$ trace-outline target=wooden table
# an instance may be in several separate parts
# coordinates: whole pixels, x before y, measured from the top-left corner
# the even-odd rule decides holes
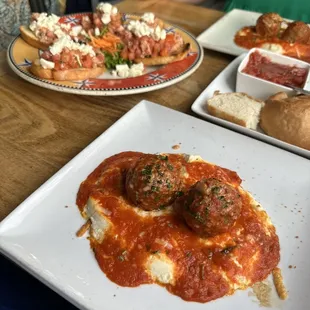
[[[176,85],[149,93],[118,97],[101,97],[81,96],[61,93],[41,88],[23,80],[13,73],[6,63],[6,54],[1,52],[0,69],[0,173],[1,177],[0,190],[0,221],[34,191],[91,142],[140,101],[146,99],[186,113],[190,113],[191,104],[203,90],[232,59],[230,56],[206,50],[203,62],[199,69],[190,77]],[[176,24],[197,35],[210,26],[224,14],[220,12],[168,0],[125,0],[118,5],[119,9],[124,12],[139,13],[147,11],[151,11],[164,20]]]

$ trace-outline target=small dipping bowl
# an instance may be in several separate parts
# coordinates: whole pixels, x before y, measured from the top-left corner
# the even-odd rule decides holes
[[[243,92],[258,99],[265,100],[269,97],[279,92],[284,92],[290,95],[294,95],[295,91],[288,86],[284,86],[264,79],[253,76],[243,72],[242,71],[247,65],[249,61],[251,53],[259,52],[263,57],[269,58],[270,62],[278,64],[306,69],[307,71],[305,82],[300,88],[306,89],[309,82],[310,76],[310,64],[290,57],[279,54],[274,53],[266,50],[257,48],[253,48],[248,52],[246,56],[238,67],[236,83],[236,92]]]

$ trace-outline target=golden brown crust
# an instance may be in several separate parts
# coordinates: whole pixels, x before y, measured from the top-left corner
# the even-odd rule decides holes
[[[30,72],[36,76],[39,77],[43,79],[53,79],[53,73],[51,69],[44,69],[40,66],[39,59],[36,59],[32,64],[30,68]]]
[[[280,299],[285,300],[288,296],[288,294],[284,284],[283,279],[280,268],[276,267],[272,272],[273,277],[273,281],[278,295]]]
[[[84,68],[77,69],[61,70],[58,71],[49,69],[45,69],[39,64],[39,60],[35,60],[30,69],[31,73],[35,74],[34,75],[43,79],[51,79],[59,81],[72,80],[84,80],[90,78],[95,78],[102,74],[105,70],[105,68],[94,68],[90,69]]]
[[[298,96],[289,98],[285,98],[283,94],[276,94],[276,97],[269,98],[266,103],[261,112],[261,119],[260,124],[263,130],[270,136],[305,149],[310,150],[310,96]]]
[[[105,69],[104,68],[96,67],[98,68],[86,69],[87,68],[73,69],[65,70],[53,71],[53,79],[56,80],[60,81],[69,80],[84,80],[90,78],[95,78],[104,73]]]
[[[182,51],[179,53],[175,55],[167,56],[162,56],[147,58],[138,58],[133,61],[137,63],[143,62],[142,63],[146,66],[150,66],[163,65],[178,61],[179,61],[185,58],[190,50],[190,43],[188,43],[184,45]]]
[[[219,118],[226,120],[230,122],[232,122],[241,126],[246,127],[246,125],[245,121],[244,121],[229,114],[224,112],[222,112],[215,108],[209,105],[207,105],[207,109],[208,113]]]
[[[51,45],[44,43],[40,42],[38,38],[35,35],[28,27],[24,26],[20,26],[20,30],[21,36],[28,44],[34,47],[42,50],[46,50]]]

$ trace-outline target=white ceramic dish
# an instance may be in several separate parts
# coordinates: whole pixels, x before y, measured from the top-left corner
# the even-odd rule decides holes
[[[285,56],[261,49],[257,48],[252,48],[247,54],[240,64],[237,71],[236,90],[238,92],[244,92],[256,98],[264,100],[270,96],[278,92],[285,92],[289,95],[294,95],[295,91],[288,87],[265,80],[242,72],[242,71],[247,65],[251,54],[255,52],[259,52],[263,56],[268,58],[273,63],[281,64],[291,66],[295,66],[299,68],[303,68],[308,71],[304,87],[308,87],[306,86],[309,85],[309,70],[310,66],[308,63],[289,57]]]
[[[234,37],[237,31],[243,27],[251,25],[255,25],[257,18],[262,14],[238,9],[235,9],[226,14],[210,27],[207,29],[197,37],[198,42],[205,48],[237,56],[247,51],[246,49],[237,46],[234,42]]]
[[[242,61],[246,56],[246,54],[242,54],[228,65],[208,86],[200,95],[195,101],[192,106],[192,111],[196,113],[207,120],[220,125],[262,141],[269,143],[286,150],[292,152],[310,159],[310,151],[301,148],[274,138],[267,135],[258,127],[257,131],[249,129],[222,119],[213,116],[209,114],[206,108],[206,103],[208,99],[212,97],[215,91],[219,91],[224,93],[229,92],[236,92],[236,81],[237,71],[239,66]],[[305,85],[304,89],[309,90],[310,86],[309,83]]]
[[[103,159],[121,151],[134,150],[153,153],[161,151],[199,154],[207,160],[237,171],[244,180],[243,184],[265,208],[276,226],[281,245],[281,260],[280,264],[290,296],[288,300],[281,304],[281,310],[304,309],[308,308],[308,285],[310,281],[310,248],[307,244],[310,228],[310,209],[308,208],[310,200],[310,161],[280,149],[201,120],[149,102],[143,101],[129,112],[72,160],[28,198],[0,224],[0,251],[57,292],[82,309],[104,310],[153,310],[157,309],[200,310],[225,310],[238,309],[257,310],[261,309],[254,297],[249,297],[247,291],[239,291],[232,296],[228,296],[206,304],[187,302],[169,293],[163,288],[157,285],[145,285],[135,288],[126,288],[120,287],[108,280],[99,268],[86,238],[76,238],[75,233],[83,222],[75,203],[76,194],[80,184],[87,176]],[[180,142],[182,147],[176,151],[171,147]],[[275,296],[276,305],[272,309],[278,309],[280,302]],[[289,265],[297,266],[296,269],[288,269]]]

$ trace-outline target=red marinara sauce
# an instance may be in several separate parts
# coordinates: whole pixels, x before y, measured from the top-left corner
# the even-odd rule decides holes
[[[299,68],[295,66],[290,66],[271,62],[269,58],[264,56],[257,51],[254,52],[249,55],[249,60],[246,66],[242,71],[242,72],[265,80],[282,85],[287,86],[303,87],[307,76],[308,70],[304,68]]]
[[[187,301],[206,302],[234,292],[233,286],[236,282],[242,288],[264,279],[277,265],[279,261],[279,241],[273,226],[269,227],[267,233],[265,225],[267,216],[264,212],[256,212],[252,206],[250,196],[243,191],[240,192],[243,204],[241,215],[230,232],[206,239],[200,238],[171,210],[160,215],[147,217],[139,215],[133,208],[137,208],[127,199],[125,189],[125,181],[126,171],[144,154],[136,152],[125,152],[113,156],[102,162],[88,177],[81,185],[77,197],[77,205],[82,213],[89,196],[99,202],[109,221],[113,224],[113,229],[106,232],[102,243],[91,237],[90,242],[96,258],[101,269],[110,280],[121,286],[134,287],[144,284],[156,282],[146,270],[146,261],[151,257],[164,257],[170,260],[174,267],[174,282],[166,284],[157,283],[166,288],[170,292]],[[185,174],[182,191],[185,191],[192,185],[203,178],[216,178],[224,182],[228,182],[236,187],[240,186],[241,180],[235,172],[205,162],[197,161],[189,163],[183,155],[169,154],[169,158],[171,162],[177,161],[183,163]],[[240,285],[240,278],[250,281],[247,285]]]

